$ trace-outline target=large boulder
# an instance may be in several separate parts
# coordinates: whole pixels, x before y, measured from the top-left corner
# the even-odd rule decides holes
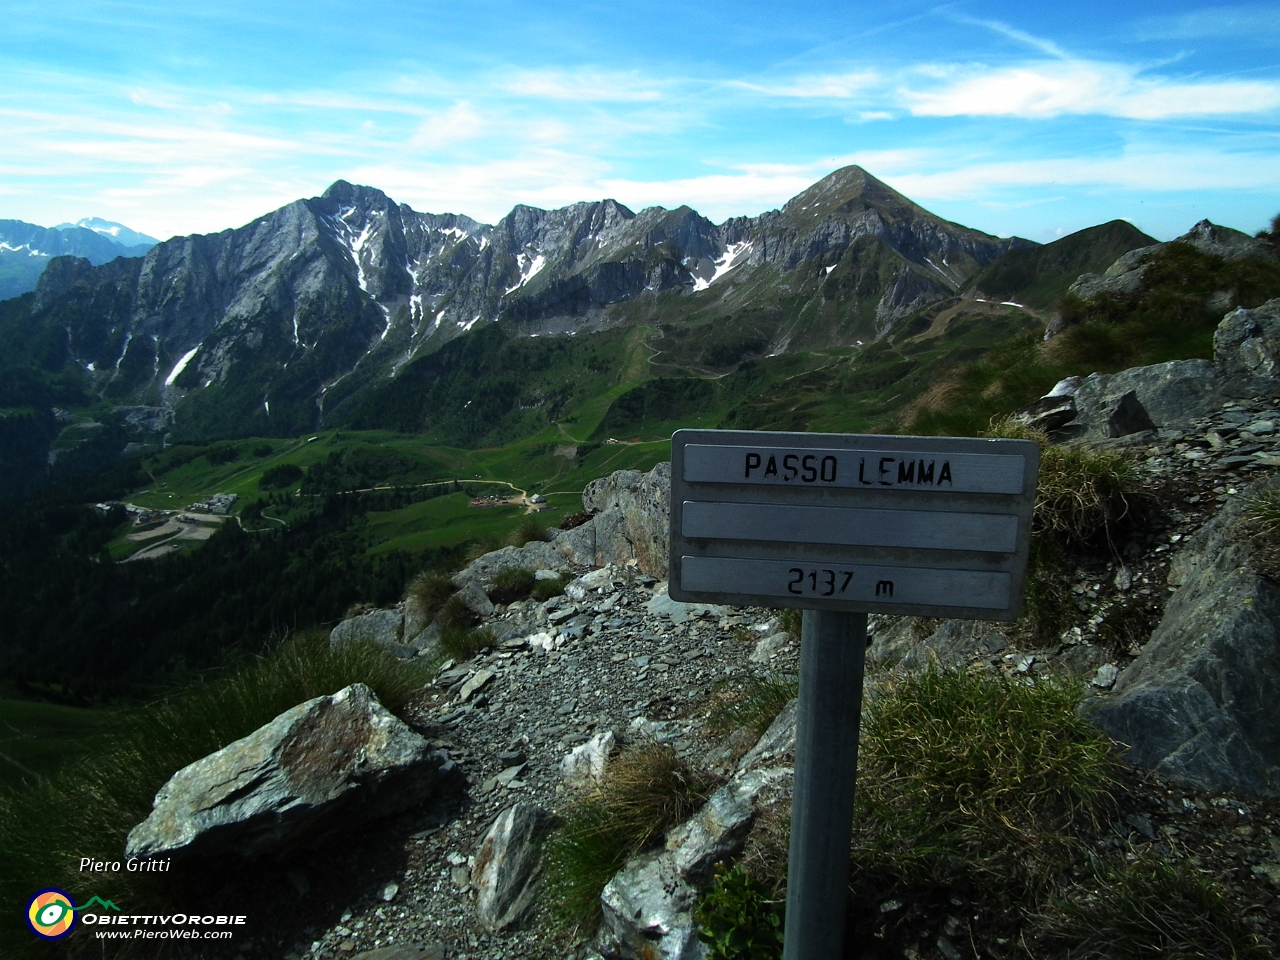
[[[1192,359],[1131,368],[1112,374],[1094,373],[1072,385],[1060,384],[1058,389],[1070,390],[1077,412],[1076,418],[1062,430],[1099,437],[1113,436],[1120,432],[1117,417],[1118,402],[1132,394],[1126,402],[1127,411],[1124,431],[1135,425],[1140,429],[1148,423],[1157,428],[1188,430],[1194,427],[1192,421],[1222,409],[1223,396],[1213,363],[1207,360]],[[1146,421],[1134,409],[1135,404],[1146,414]]]
[[[430,797],[445,774],[453,770],[452,761],[385,709],[364,684],[354,684],[332,695],[312,699],[285,712],[251,734],[177,772],[156,794],[153,812],[128,834],[126,856],[141,857],[235,854],[248,860],[277,853],[299,844],[318,841],[338,822],[344,828],[409,809]]]
[[[1280,396],[1280,299],[1273,299],[1254,309],[1237,309],[1225,315],[1214,334],[1214,362],[1225,395],[1231,397]]]
[[[480,921],[491,930],[504,930],[517,925],[530,913],[537,895],[540,872],[540,838],[550,819],[545,810],[533,803],[517,803],[501,813],[489,829],[476,854],[471,881],[477,892],[477,911]]]
[[[1119,675],[1111,694],[1093,701],[1088,710],[1089,719],[1128,747],[1126,760],[1204,789],[1267,796],[1280,796],[1280,726],[1275,723],[1274,703],[1280,702],[1280,588],[1258,574],[1251,561],[1251,547],[1239,538],[1239,522],[1249,495],[1274,480],[1263,480],[1236,498],[1189,540],[1170,569],[1177,588],[1168,601],[1163,618],[1139,657]]]

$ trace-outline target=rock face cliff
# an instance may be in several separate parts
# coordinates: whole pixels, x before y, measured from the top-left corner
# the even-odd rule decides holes
[[[31,308],[37,320],[66,334],[71,360],[108,400],[177,408],[179,424],[194,433],[293,435],[336,420],[368,385],[394,376],[407,362],[483,324],[506,320],[520,336],[578,332],[627,321],[621,307],[675,293],[691,298],[681,310],[769,306],[818,277],[824,282],[806,295],[839,305],[839,313],[867,317],[865,336],[885,333],[901,316],[954,294],[971,273],[1024,241],[998,239],[935,217],[857,167],[833,173],[776,211],[715,225],[688,207],[632,211],[612,200],[580,203],[550,211],[519,205],[493,227],[456,214],[422,214],[374,189],[337,181],[320,197],[297,201],[235,230],[166,240],[141,257],[95,267],[86,260],[57,260],[42,276]],[[834,328],[814,336],[842,343],[854,334]]]

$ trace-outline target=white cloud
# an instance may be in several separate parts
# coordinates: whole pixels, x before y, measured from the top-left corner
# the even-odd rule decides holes
[[[521,71],[499,82],[499,87],[509,93],[529,98],[574,102],[651,102],[662,98],[660,84],[635,72],[610,72],[585,69],[578,71],[551,70]]]
[[[1275,171],[1280,160],[1274,153],[1235,153],[1206,150],[1165,150],[1135,149],[1114,157],[1067,157],[1050,159],[972,162],[930,172],[902,167],[895,169],[884,167],[881,175],[896,189],[917,200],[995,199],[1018,188],[1096,187],[1157,193],[1220,190],[1275,190]]]
[[[931,70],[930,74],[950,73],[943,85],[927,89],[901,88],[901,98],[916,116],[1002,116],[1039,119],[1068,115],[1099,115],[1146,120],[1202,116],[1223,116],[1264,113],[1280,107],[1280,84],[1266,81],[1180,81],[1140,76],[1136,69],[1127,65],[1078,60],[1036,62],[1014,67]]]
[[[468,101],[461,101],[443,111],[429,117],[420,124],[410,144],[414,147],[437,147],[475,138],[483,133],[487,125]]]
[[[800,76],[790,80],[771,83],[740,81],[730,81],[727,86],[772,97],[802,99],[847,99],[863,94],[877,86],[882,81],[878,72],[871,70],[833,74]]]
[[[1137,37],[1142,40],[1193,40],[1214,37],[1238,37],[1248,39],[1273,39],[1280,35],[1280,10],[1275,4],[1209,7],[1182,14],[1147,18],[1137,23]]]

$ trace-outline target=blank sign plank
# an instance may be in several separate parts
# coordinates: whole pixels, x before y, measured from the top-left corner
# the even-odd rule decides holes
[[[941,511],[876,509],[851,507],[757,503],[684,501],[680,533],[687,538],[712,538],[769,542],[791,542],[1005,553],[1012,553],[1017,546],[1018,518],[1010,514],[956,513]]]

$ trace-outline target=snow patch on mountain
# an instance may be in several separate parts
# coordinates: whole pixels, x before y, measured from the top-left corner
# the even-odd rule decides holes
[[[714,274],[708,279],[695,278],[694,290],[698,291],[706,289],[712,284],[744,261],[752,246],[752,241],[742,241],[728,246],[723,256],[714,262]]]

